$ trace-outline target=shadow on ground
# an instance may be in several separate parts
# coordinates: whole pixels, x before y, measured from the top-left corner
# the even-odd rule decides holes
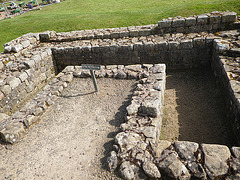
[[[166,91],[173,89],[175,92],[176,99],[176,103],[175,112],[166,112],[169,113],[177,113],[177,119],[172,120],[179,124],[179,131],[178,140],[191,141],[199,143],[223,144],[230,146],[235,145],[226,114],[224,101],[220,91],[212,74],[210,69],[202,69],[198,70],[183,71],[173,72],[169,72],[167,77],[166,86]]]

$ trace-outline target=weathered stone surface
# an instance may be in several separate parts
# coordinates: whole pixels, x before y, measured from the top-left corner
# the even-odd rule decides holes
[[[236,158],[240,158],[240,147],[232,147],[231,150],[233,154]]]
[[[139,109],[139,114],[143,115],[144,116],[157,117],[160,115],[161,101],[159,99],[147,98],[149,99],[145,99],[143,103],[141,105]]]
[[[142,138],[139,134],[132,132],[122,132],[118,133],[115,137],[115,143],[119,145],[120,147],[121,152],[123,152],[127,151],[131,149],[139,143],[142,139]]]
[[[114,74],[115,78],[120,79],[126,79],[127,78],[127,74],[122,71],[117,71],[115,75]]]
[[[120,172],[122,176],[125,180],[133,180],[135,175],[132,167],[129,161],[125,161],[121,164],[120,168]]]
[[[207,177],[206,173],[204,169],[200,163],[192,162],[191,161],[187,163],[187,166],[189,170],[190,170],[193,177],[200,179],[205,179],[203,180],[207,179]]]
[[[108,167],[111,172],[112,172],[116,169],[118,164],[117,153],[115,151],[111,151],[110,155],[107,159]]]
[[[165,64],[155,64],[152,71],[154,72],[152,73],[158,73],[165,72],[166,66]]]
[[[23,124],[20,122],[15,122],[17,123],[13,123],[6,126],[5,127],[4,129],[0,131],[0,136],[5,142],[13,144],[19,141],[23,134],[25,134],[25,130]]]
[[[10,94],[11,93],[11,89],[10,85],[4,85],[1,89],[1,90],[4,94],[6,96]]]
[[[228,176],[230,177],[226,177],[226,180],[239,180],[240,178],[240,173],[237,173],[239,174]]]
[[[132,103],[128,106],[127,106],[126,110],[127,110],[128,115],[132,115],[137,114],[138,110],[138,109],[140,106],[140,104],[137,104],[134,100],[130,102]]]
[[[148,162],[144,162],[143,165],[143,169],[144,171],[149,177],[154,178],[161,178],[161,175],[156,165],[150,161],[146,161]]]
[[[156,158],[160,158],[163,151],[171,145],[171,142],[170,142],[166,140],[160,140],[155,147],[154,145],[153,148],[153,153]]]
[[[158,164],[158,167],[166,173],[168,177],[170,177],[176,179],[190,179],[191,177],[191,176],[187,169],[181,161],[180,161],[175,153],[171,153],[162,161]]]
[[[12,89],[16,88],[21,82],[19,78],[13,77],[8,83]]]
[[[176,141],[178,142],[174,142],[174,145],[178,154],[182,159],[187,160],[195,161],[196,160],[195,153],[197,152],[199,145],[197,143],[186,141]]]
[[[227,146],[221,145],[203,144],[201,145],[204,156],[204,159],[206,171],[208,175],[211,179],[227,174],[229,168],[227,164],[227,160],[229,159],[231,155],[230,151]]]
[[[22,72],[18,77],[23,83],[28,77],[28,76],[26,72]]]
[[[17,53],[23,49],[23,46],[20,44],[18,44],[14,46],[13,45],[12,50],[13,52]]]
[[[232,172],[236,173],[240,173],[240,158],[232,158],[232,160],[230,162],[230,167]]]
[[[10,116],[4,113],[0,113],[0,122],[4,122],[3,121],[8,119],[9,117],[10,119]]]

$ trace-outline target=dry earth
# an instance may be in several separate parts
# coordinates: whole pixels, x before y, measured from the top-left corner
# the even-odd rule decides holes
[[[75,79],[63,92],[62,97],[58,98],[56,104],[52,106],[37,125],[34,125],[20,143],[12,146],[8,145],[1,145],[0,156],[1,156],[0,167],[0,179],[24,179],[28,180],[37,179],[75,179],[79,180],[84,179],[120,179],[106,170],[106,156],[112,150],[113,138],[117,132],[120,125],[123,121],[123,117],[126,112],[125,107],[127,106],[133,90],[135,86],[136,81],[107,79],[98,79],[98,86],[101,92],[95,93],[91,79]]]
[[[201,143],[220,144],[228,145],[229,146],[236,145],[229,130],[228,121],[226,115],[224,102],[220,92],[217,87],[216,82],[209,69],[205,69],[201,70],[193,70],[181,72],[182,71],[174,72],[169,72],[167,76],[165,96],[165,102],[163,126],[162,130],[161,139],[166,139],[170,141],[183,140]]]

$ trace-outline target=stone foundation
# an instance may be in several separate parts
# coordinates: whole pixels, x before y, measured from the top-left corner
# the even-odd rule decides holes
[[[0,134],[3,141],[14,144],[19,141],[29,127],[41,118],[41,116],[54,102],[55,97],[60,95],[63,90],[74,77],[89,77],[90,73],[80,68],[80,64],[102,64],[102,71],[96,71],[96,77],[132,78],[140,80],[134,92],[131,103],[127,108],[126,122],[121,125],[121,132],[116,135],[114,149],[108,159],[109,167],[111,171],[119,170],[123,178],[127,179],[140,178],[159,178],[188,179],[192,178],[209,179],[221,178],[226,179],[240,179],[240,151],[239,147],[233,147],[229,150],[225,145],[198,144],[193,142],[180,141],[172,143],[165,141],[158,141],[161,128],[165,83],[165,69],[180,69],[199,68],[210,65],[222,88],[228,112],[229,120],[238,143],[240,143],[240,43],[239,20],[234,12],[213,12],[208,14],[185,18],[179,17],[159,21],[157,25],[78,31],[66,33],[46,32],[38,34],[27,34],[4,45],[6,50],[0,56],[0,69],[1,73],[0,80]]]

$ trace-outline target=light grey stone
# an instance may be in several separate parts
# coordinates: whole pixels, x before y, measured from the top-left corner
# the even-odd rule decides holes
[[[137,145],[142,139],[142,138],[139,134],[132,132],[122,132],[118,133],[115,137],[115,141],[117,145],[118,144],[120,148],[121,152],[125,152],[131,149]]]
[[[61,81],[64,81],[68,83],[72,82],[73,78],[73,74],[71,73],[72,74],[67,74],[63,76],[60,77]]]
[[[6,53],[10,53],[12,51],[12,47],[10,46],[5,46],[4,49],[5,54]]]
[[[236,158],[240,158],[240,147],[232,147],[231,150],[233,154]]]
[[[166,65],[164,64],[155,64],[152,71],[154,73],[158,73],[165,72],[166,68]]]
[[[167,148],[171,145],[171,142],[170,142],[166,140],[159,140],[159,141],[156,146],[153,146],[153,153],[156,158],[160,158],[164,150]]]
[[[10,94],[11,93],[11,89],[10,85],[4,85],[1,89],[1,90],[4,94],[6,96]]]
[[[235,173],[233,174],[237,173],[240,173],[240,158],[232,158],[232,160],[230,160],[230,163],[231,171]]]
[[[160,115],[161,105],[161,101],[159,99],[155,99],[147,98],[149,99],[144,99],[144,101],[141,105],[139,109],[139,114],[143,115],[144,116],[157,117]]]
[[[227,146],[222,145],[206,144],[202,144],[202,150],[204,154],[204,160],[205,164],[204,166],[208,175],[211,179],[218,178],[216,177],[222,176],[228,173],[228,169],[229,169],[227,162],[231,155],[230,151]]]
[[[16,88],[21,82],[21,80],[19,78],[13,77],[8,83],[12,89]]]
[[[205,180],[207,179],[207,177],[206,173],[204,169],[200,163],[196,163],[196,162],[189,161],[187,164],[188,169],[190,170],[193,177],[194,178]]]
[[[138,110],[138,108],[141,106],[138,104],[134,101],[133,100],[129,106],[128,105],[126,109],[128,114],[128,115],[132,115],[137,114]]]
[[[5,142],[13,144],[19,141],[21,137],[25,134],[25,129],[23,123],[19,122],[15,122],[17,123],[14,123],[7,125],[0,131],[0,135],[3,139]]]
[[[26,60],[28,61],[24,61],[24,65],[28,67],[29,68],[30,68],[34,67],[36,63],[35,62],[34,60]]]
[[[4,113],[0,113],[0,123],[10,118],[10,116]]]
[[[190,179],[191,177],[191,176],[184,164],[179,160],[177,155],[174,153],[170,153],[172,154],[167,155],[167,157],[162,161],[158,164],[158,167],[166,173],[168,177],[170,177],[176,179]]]
[[[118,162],[117,153],[115,151],[111,151],[110,155],[107,159],[108,167],[111,172],[115,171],[116,167],[117,169]]]
[[[17,53],[23,49],[23,46],[20,44],[18,44],[14,46],[13,45],[12,50],[13,52]]]
[[[125,180],[133,180],[135,175],[132,167],[129,161],[125,161],[121,164],[120,168],[120,172],[122,176]]]
[[[161,175],[156,165],[150,161],[146,161],[148,162],[144,162],[143,165],[143,169],[144,171],[149,177],[154,178],[161,178]]]
[[[117,71],[114,75],[115,78],[118,79],[126,79],[127,78],[127,74],[122,71]]]
[[[22,41],[21,44],[23,47],[24,48],[28,47],[29,45],[30,47],[30,41],[28,40],[24,40],[26,41]]]
[[[153,88],[156,90],[160,91],[164,91],[164,86],[165,88],[164,83],[163,81],[157,81],[153,84]]]
[[[174,143],[174,147],[175,147],[178,154],[182,159],[187,160],[195,161],[196,159],[195,155],[199,147],[199,145],[198,144],[194,142],[184,141],[177,141],[175,142]]]
[[[24,82],[28,77],[27,73],[25,72],[21,72],[23,73],[19,74],[18,78],[22,81],[20,82]]]

